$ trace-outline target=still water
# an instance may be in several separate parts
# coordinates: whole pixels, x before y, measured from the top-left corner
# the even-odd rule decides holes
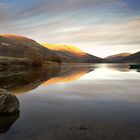
[[[55,67],[49,67],[41,69],[16,70],[14,71],[9,69],[6,71],[0,71],[0,88],[4,88],[12,92],[16,95],[20,102],[20,113],[11,117],[7,118],[3,116],[0,116],[0,140],[139,140],[140,138],[140,71],[136,69],[131,71],[128,64],[101,64],[95,65],[91,64],[89,65],[63,66]]]

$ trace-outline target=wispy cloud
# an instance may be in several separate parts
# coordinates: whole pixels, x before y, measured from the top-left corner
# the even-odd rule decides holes
[[[1,33],[9,33],[25,35],[25,36],[33,38],[40,42],[45,42],[63,44],[68,44],[77,45],[83,49],[87,51],[92,53],[97,52],[96,50],[103,49],[109,48],[115,51],[115,49],[126,50],[130,51],[139,49],[140,41],[139,37],[140,35],[140,11],[138,8],[138,1],[134,0],[133,4],[128,0],[38,0],[30,0],[26,1],[18,0],[2,0],[0,3],[0,29]],[[104,56],[109,54],[105,53]],[[95,51],[91,51],[94,49]]]

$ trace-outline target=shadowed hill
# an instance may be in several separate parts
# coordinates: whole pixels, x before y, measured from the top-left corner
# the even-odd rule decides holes
[[[105,60],[107,62],[115,62],[124,58],[132,54],[130,53],[119,53],[121,54],[117,54],[106,57]]]
[[[12,35],[0,35],[0,64],[6,64],[6,65],[11,63],[14,64],[32,65],[37,66],[42,65],[44,61],[54,61],[59,59],[57,55],[52,51],[47,48],[45,48],[35,41],[31,39],[22,36]]]
[[[17,35],[7,34],[2,34],[4,35],[0,35],[0,38],[4,40],[2,41],[10,42],[8,43],[20,44],[29,46],[33,45],[34,46],[40,46],[40,44],[39,44],[35,41],[26,37]]]
[[[140,52],[138,52],[133,54],[127,53],[123,53],[115,55],[110,56],[105,58],[104,62],[105,60],[105,62],[114,63],[140,63]]]
[[[130,56],[123,58],[125,59],[123,59],[118,62],[129,63],[140,63],[140,52],[136,52],[138,53],[135,53],[131,55],[128,55]]]

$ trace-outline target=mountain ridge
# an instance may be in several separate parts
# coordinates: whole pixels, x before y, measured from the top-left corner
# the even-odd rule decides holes
[[[137,52],[128,56],[121,60],[119,60],[119,62],[126,63],[140,63],[140,51],[138,52]]]
[[[49,48],[49,49],[54,51],[57,55],[63,57],[63,59],[67,60],[67,61],[76,62],[76,61],[82,63],[82,62],[85,63],[95,63],[93,62],[97,63],[100,62],[100,64],[103,60],[103,59],[87,53],[74,46],[66,45],[49,44],[47,44],[46,42],[45,44],[41,44],[45,47]],[[65,60],[61,60],[63,61]]]
[[[140,51],[132,54],[130,53],[122,53],[114,55],[109,56],[104,59],[104,62],[111,63],[140,63]]]
[[[95,56],[93,56],[82,51],[76,47],[68,46],[67,45],[63,46],[63,51],[61,50],[53,50],[49,48],[45,47],[34,40],[23,36],[7,34],[3,34],[5,35],[0,35],[0,57],[1,57],[8,58],[3,61],[3,59],[4,58],[0,59],[0,64],[7,63],[5,62],[18,64],[18,63],[23,64],[27,63],[27,66],[29,62],[30,64],[31,65],[35,65],[33,66],[41,65],[46,61],[61,63],[95,63],[102,62],[102,59]],[[13,58],[15,58],[10,60],[9,60],[9,57]],[[27,58],[28,62],[24,60],[26,59],[24,58]],[[19,60],[16,62],[14,62],[14,60]],[[23,61],[21,60],[23,57],[24,59]],[[53,45],[56,46],[58,45]]]
[[[124,52],[126,53],[122,53],[111,55],[110,56],[103,58],[106,60],[104,61],[110,62],[114,62],[122,59],[132,54],[130,53]]]
[[[109,56],[103,59],[93,55],[87,53],[74,46],[69,45],[65,45],[49,44],[47,43],[41,44],[32,39],[22,36],[9,34],[5,34],[1,35],[0,33],[0,66],[2,65],[17,64],[31,66],[39,66],[44,64],[44,62],[50,62],[49,65],[51,62],[62,63],[103,63],[101,62],[110,63],[140,63],[140,52],[134,53],[135,54],[127,53],[122,53]]]

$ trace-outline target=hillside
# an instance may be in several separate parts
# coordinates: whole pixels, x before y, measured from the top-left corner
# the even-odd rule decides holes
[[[104,59],[88,54],[74,46],[62,45],[46,44],[42,44],[42,45],[36,42],[36,41],[23,36],[13,35],[0,35],[0,69],[4,68],[3,67],[11,64],[31,66],[40,66],[46,62],[50,62],[46,64],[49,64],[53,62],[62,63],[99,63],[103,62],[112,63],[140,63],[140,52],[134,53],[136,54],[124,53],[109,56]]]
[[[59,61],[64,62],[70,62],[85,63],[97,63],[102,62],[102,59],[97,57],[84,52],[76,47],[72,46],[62,45],[46,44],[41,44],[44,46],[48,48],[58,55],[59,56],[61,60]]]
[[[16,64],[20,64],[36,66],[42,65],[44,61],[48,60],[49,61],[54,61],[59,59],[56,54],[52,53],[54,52],[52,51],[47,48],[45,48],[35,41],[31,39],[22,36],[12,35],[0,35],[0,65],[6,65],[12,63]]]
[[[43,46],[35,41],[36,40],[33,40],[23,36],[6,34],[7,35],[0,35],[0,65],[18,64],[20,65],[37,66],[41,65],[45,62],[49,62],[66,63],[95,63],[102,62],[102,59],[92,55],[88,54],[73,46],[60,45],[44,44]]]
[[[13,43],[18,45],[19,44],[30,46],[32,45],[35,46],[40,46],[40,44],[39,44],[35,41],[26,37],[17,35],[7,34],[2,34],[4,35],[0,35],[0,39],[2,39],[2,41],[7,41],[5,42]]]
[[[105,58],[104,61],[104,62],[111,63],[140,63],[140,52],[138,52],[133,54],[127,53],[123,53],[115,55],[110,56]]]
[[[130,55],[132,54],[130,53],[119,53],[121,54],[117,54],[109,56],[105,58],[104,58],[106,62],[116,62],[125,58]]]
[[[128,56],[123,59],[118,61],[118,62],[129,63],[140,63],[140,51],[138,52]]]

